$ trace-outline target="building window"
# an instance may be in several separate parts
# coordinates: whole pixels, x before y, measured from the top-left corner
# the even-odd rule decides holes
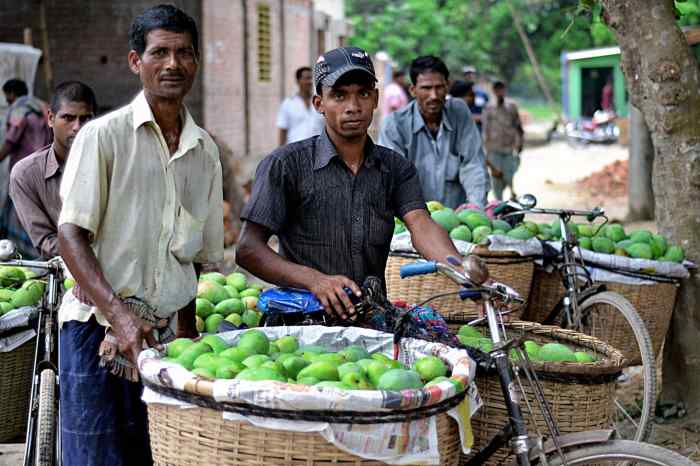
[[[261,3],[257,5],[257,50],[258,80],[261,82],[271,82],[272,45],[271,30],[271,13],[269,5]]]

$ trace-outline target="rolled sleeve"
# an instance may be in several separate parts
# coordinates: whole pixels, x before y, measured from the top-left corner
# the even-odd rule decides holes
[[[194,262],[201,263],[214,263],[223,261],[224,255],[223,202],[222,171],[220,166],[217,166],[214,178],[211,185],[208,200],[209,211],[205,223],[203,233],[203,248],[195,257]]]
[[[414,165],[409,161],[401,158],[396,170],[396,188],[394,191],[392,200],[396,212],[399,217],[402,217],[409,212],[418,209],[425,209],[426,205],[422,192],[417,170]]]
[[[72,146],[61,183],[60,194],[62,201],[62,209],[59,217],[58,226],[69,223],[89,231],[95,236],[99,230],[102,217],[106,209],[109,182],[107,168],[111,155],[101,143],[98,128],[88,125],[79,132]]]
[[[397,127],[396,114],[392,113],[386,117],[380,133],[378,145],[388,148],[396,152],[403,157],[406,158],[408,154],[406,154],[402,144],[401,143],[401,135],[400,135]]]
[[[16,166],[11,173],[9,191],[10,196],[16,208],[17,214],[22,225],[26,231],[35,247],[40,250],[41,254],[45,257],[54,257],[58,255],[57,237],[57,233],[53,223],[42,206],[37,194],[31,187],[27,185],[24,179],[25,174],[18,171]]]
[[[288,100],[285,100],[280,107],[277,114],[276,123],[277,128],[286,130],[289,129],[289,119],[287,110],[288,104]]]
[[[459,178],[467,196],[468,201],[478,205],[482,208],[486,206],[488,193],[490,189],[490,176],[487,169],[486,163],[486,159],[478,129],[472,118],[471,117],[462,132],[460,140],[460,149],[461,163],[459,171]]]
[[[284,162],[278,158],[273,153],[261,162],[256,171],[255,180],[250,199],[244,208],[240,219],[258,224],[276,234],[287,221],[287,202],[285,193],[286,177]]]

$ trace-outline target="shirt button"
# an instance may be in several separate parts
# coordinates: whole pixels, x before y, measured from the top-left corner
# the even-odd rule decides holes
[[[355,216],[354,218],[354,222],[357,223],[361,222],[360,221],[360,217],[359,216]]]

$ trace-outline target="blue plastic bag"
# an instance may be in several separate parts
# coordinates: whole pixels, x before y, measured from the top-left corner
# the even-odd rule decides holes
[[[273,288],[263,291],[258,299],[257,306],[263,313],[301,313],[305,314],[318,312],[323,310],[323,307],[314,294],[307,290],[291,288]]]

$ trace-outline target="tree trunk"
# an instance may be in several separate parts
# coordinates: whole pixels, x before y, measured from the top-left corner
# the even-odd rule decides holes
[[[628,210],[627,221],[654,220],[654,202],[652,182],[653,164],[654,159],[653,152],[653,144],[643,114],[635,107],[630,104],[629,129],[630,134],[629,151],[628,200]]]
[[[682,246],[690,260],[700,263],[700,124],[700,68],[676,22],[673,0],[600,0],[605,9],[605,20],[614,32],[622,51],[622,68],[626,78],[631,101],[644,115],[655,149],[653,179],[656,219],[660,232],[668,237],[672,243]],[[700,418],[700,346],[697,341],[700,334],[700,274],[696,273],[682,284],[665,347],[664,358],[662,398],[666,401],[684,401],[692,415]]]

